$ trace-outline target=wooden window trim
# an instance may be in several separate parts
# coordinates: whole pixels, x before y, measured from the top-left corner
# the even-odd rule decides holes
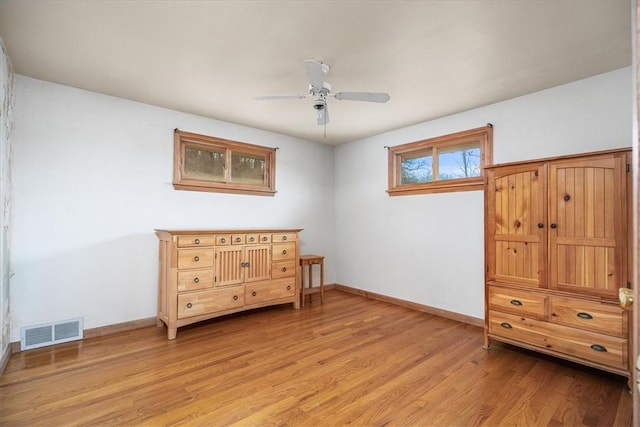
[[[175,129],[174,134],[174,158],[173,185],[176,190],[183,190],[243,194],[267,196],[274,196],[276,192],[275,187],[275,153],[276,149],[257,145],[186,132]],[[224,149],[226,154],[225,181],[218,182],[183,178],[185,146],[196,147]],[[266,157],[265,185],[261,185],[232,182],[229,176],[231,170],[230,165],[232,153],[239,151],[248,154],[260,155]]]
[[[483,190],[484,186],[485,174],[484,168],[492,164],[492,149],[493,127],[490,123],[486,126],[396,146],[388,148],[388,191],[389,196],[423,194],[479,190]],[[399,174],[401,173],[400,160],[401,155],[412,153],[417,153],[431,149],[438,149],[480,140],[480,177],[438,180],[434,172],[434,182],[410,184],[400,184]],[[434,170],[437,166],[437,156],[433,156],[434,160]]]

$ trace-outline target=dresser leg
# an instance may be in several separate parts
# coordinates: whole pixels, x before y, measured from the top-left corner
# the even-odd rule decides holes
[[[487,350],[491,349],[490,348],[490,342],[488,336],[485,335],[484,338],[484,342],[482,346],[482,349]]]
[[[171,340],[175,339],[177,334],[177,328],[168,328],[168,339]]]

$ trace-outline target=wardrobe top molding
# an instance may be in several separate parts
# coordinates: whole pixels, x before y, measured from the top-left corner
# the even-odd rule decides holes
[[[578,157],[582,157],[586,156],[628,152],[632,150],[631,146],[626,148],[621,148],[598,151],[578,153],[567,155],[543,158],[539,158],[494,164],[485,166],[484,169],[489,169],[506,166],[528,164],[539,162],[546,162],[559,160],[570,159]]]

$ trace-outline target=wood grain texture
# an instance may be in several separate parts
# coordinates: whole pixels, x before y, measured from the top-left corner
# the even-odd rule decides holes
[[[300,310],[277,306],[216,319],[183,328],[175,340],[166,340],[166,329],[151,327],[14,354],[0,380],[0,424],[4,426],[32,425],[146,425],[287,425],[291,426],[370,425],[433,426],[559,425],[624,426],[631,425],[631,399],[624,378],[496,342],[489,351],[482,350],[483,334],[481,328],[333,289],[326,293],[324,305],[315,300]]]

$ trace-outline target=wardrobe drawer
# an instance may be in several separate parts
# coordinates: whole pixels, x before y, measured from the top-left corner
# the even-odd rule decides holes
[[[215,243],[215,236],[211,235],[194,235],[192,236],[178,236],[178,247],[190,247],[209,246],[213,246]]]
[[[493,310],[497,310],[533,318],[542,319],[546,319],[546,311],[547,297],[542,294],[538,294],[528,291],[493,286],[489,286],[489,308]]]
[[[181,294],[178,295],[178,319],[207,314],[232,309],[244,306],[244,286],[235,286],[231,287]]]
[[[608,335],[596,333],[552,323],[494,311],[489,311],[489,334],[540,347],[545,350],[580,358],[596,363],[620,369],[627,370],[628,346],[626,340]]]
[[[182,249],[178,250],[178,269],[183,269],[202,268],[213,267],[214,263],[214,248],[209,249]]]
[[[627,316],[625,311],[617,305],[603,303],[592,301],[584,301],[561,297],[550,296],[551,310],[551,315],[550,320],[555,323],[576,327],[581,329],[623,337],[627,336]]]
[[[197,270],[178,271],[177,284],[178,292],[183,292],[209,288],[214,286],[214,269],[199,269]]]

